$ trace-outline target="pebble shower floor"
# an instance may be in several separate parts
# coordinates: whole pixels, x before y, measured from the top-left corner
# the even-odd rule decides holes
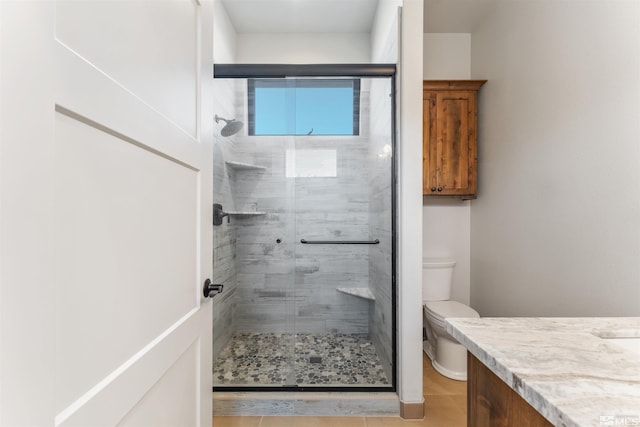
[[[380,363],[373,344],[366,335],[340,334],[326,334],[236,333],[214,362],[213,373],[214,386],[234,385],[261,386],[284,386],[288,385],[309,386],[388,386],[389,382]],[[292,356],[291,346],[295,346],[295,351]]]

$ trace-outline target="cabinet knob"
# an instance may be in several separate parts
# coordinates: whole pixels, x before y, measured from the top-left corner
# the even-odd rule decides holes
[[[431,191],[434,192],[436,191],[436,187],[431,187]]]
[[[440,192],[444,191],[443,190],[443,187],[438,187],[437,191]]]

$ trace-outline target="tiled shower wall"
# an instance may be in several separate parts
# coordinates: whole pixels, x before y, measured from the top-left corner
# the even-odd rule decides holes
[[[236,317],[237,328],[241,331],[339,333],[367,333],[369,303],[365,300],[338,292],[337,287],[368,287],[368,245],[305,245],[300,240],[369,240],[368,213],[367,136],[353,137],[277,137],[243,138],[237,145],[241,158],[267,168],[263,171],[235,172],[236,201],[247,208],[267,212],[265,216],[255,216],[232,219],[237,235],[237,249],[238,295]],[[336,177],[286,177],[286,149],[295,149],[296,153],[306,150],[336,150]]]
[[[214,256],[213,263],[213,282],[224,284],[223,292],[215,296],[212,301],[213,319],[213,355],[214,361],[220,352],[227,344],[235,329],[233,312],[235,308],[236,283],[235,250],[236,239],[233,227],[224,220],[222,225],[213,227]],[[219,132],[224,122],[213,126],[216,132],[214,141],[213,174],[214,203],[221,203],[225,209],[233,209],[233,201],[231,185],[225,162],[228,159],[233,157],[233,138],[222,137]],[[233,80],[221,80],[215,80],[216,102],[216,113],[220,116],[226,118],[233,118],[235,114],[235,88],[238,82]]]
[[[392,332],[393,320],[391,287],[392,279],[392,200],[392,161],[391,142],[392,128],[390,95],[392,91],[390,79],[373,79],[371,85],[370,99],[371,115],[376,120],[371,120],[368,162],[370,181],[368,186],[369,192],[369,225],[370,233],[380,240],[381,244],[372,246],[369,253],[369,286],[376,299],[369,310],[369,332],[388,379],[392,377]]]
[[[265,212],[265,215],[245,216],[236,216],[231,218],[232,224],[237,233],[236,264],[238,275],[238,287],[236,321],[238,330],[248,332],[292,332],[293,328],[288,326],[288,321],[292,320],[291,301],[293,297],[294,242],[293,181],[284,179],[284,153],[288,143],[286,138],[275,137],[255,138],[245,136],[238,139],[237,147],[240,161],[265,167],[265,170],[240,170],[233,172],[234,194],[238,210]]]

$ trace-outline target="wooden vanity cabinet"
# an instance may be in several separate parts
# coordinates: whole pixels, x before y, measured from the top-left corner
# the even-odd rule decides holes
[[[470,353],[468,353],[467,388],[467,427],[553,427],[553,424],[548,421],[528,403],[506,384],[481,362]]]
[[[477,96],[480,88],[487,80],[460,80],[442,81],[424,80],[423,88],[423,195],[446,196],[459,196],[463,198],[475,198],[477,186]]]

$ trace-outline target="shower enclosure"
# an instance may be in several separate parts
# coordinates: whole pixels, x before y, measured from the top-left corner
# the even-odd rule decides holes
[[[214,149],[214,282],[224,284],[224,291],[213,298],[213,390],[357,390],[378,391],[395,389],[395,364],[394,155],[395,65],[270,66],[266,65],[216,65],[214,75],[217,130]]]

